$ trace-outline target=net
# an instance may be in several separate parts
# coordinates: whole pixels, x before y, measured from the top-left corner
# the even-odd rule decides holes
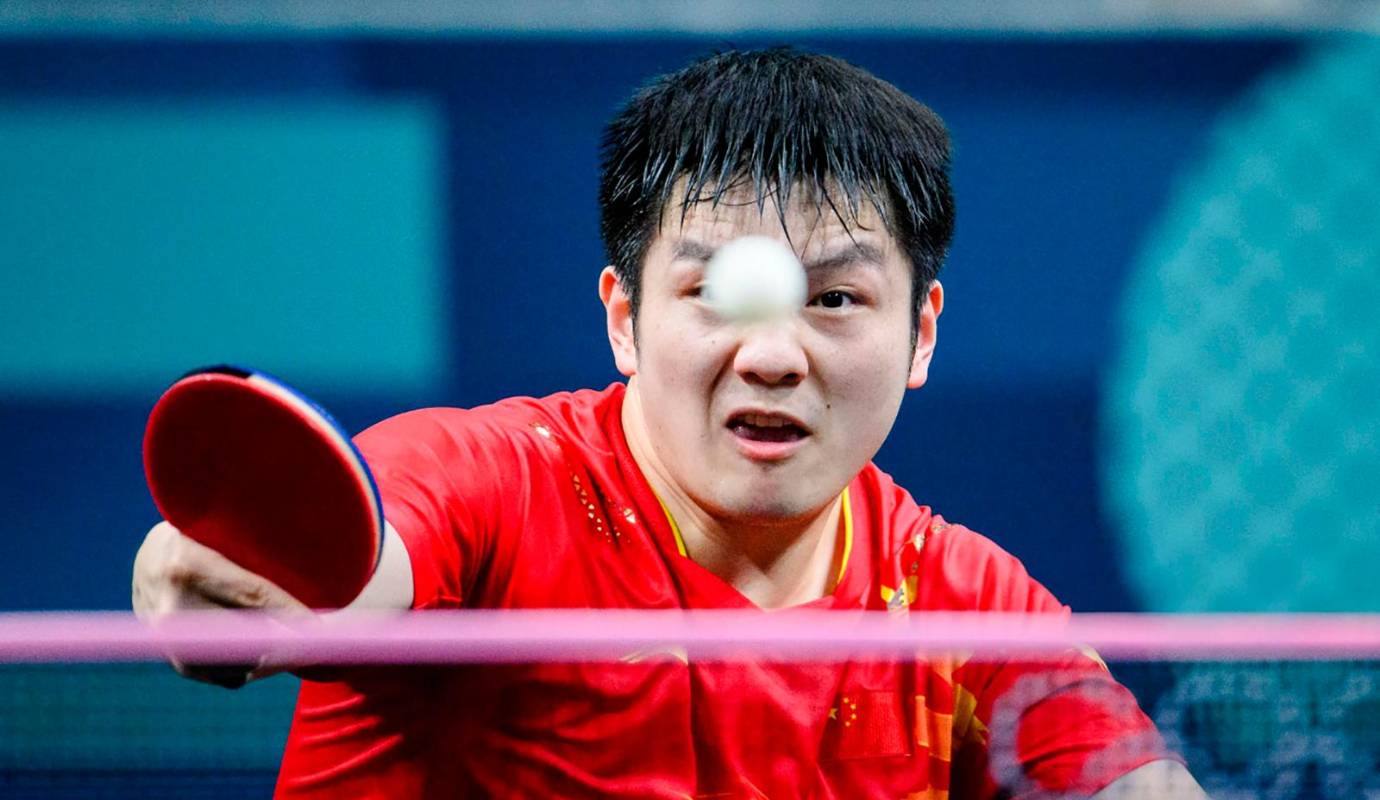
[[[255,797],[273,794],[301,679],[283,674],[231,691],[187,680],[161,662],[169,654],[188,662],[246,663],[266,653],[279,663],[315,664],[308,687],[353,687],[369,698],[346,739],[360,745],[471,733],[456,757],[428,762],[467,796],[572,796],[752,796],[1082,797],[1131,767],[1161,758],[1180,759],[1213,798],[1380,798],[1380,618],[1368,616],[1228,616],[1076,615],[1072,620],[992,615],[745,614],[734,612],[468,612],[340,619],[327,623],[284,623],[230,613],[178,617],[153,630],[124,615],[0,615],[0,797]],[[414,727],[390,728],[393,713]]]

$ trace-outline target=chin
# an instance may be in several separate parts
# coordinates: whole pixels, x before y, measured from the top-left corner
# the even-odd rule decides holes
[[[725,516],[738,520],[766,524],[786,522],[808,516],[820,510],[820,504],[812,504],[799,497],[795,497],[779,491],[774,492],[765,488],[759,490],[740,493],[722,506]],[[827,499],[823,505],[827,505]]]

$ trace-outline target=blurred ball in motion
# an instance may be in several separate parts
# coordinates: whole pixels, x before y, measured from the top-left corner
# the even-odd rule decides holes
[[[794,253],[778,240],[763,236],[744,236],[730,242],[718,249],[706,267],[703,295],[707,303],[720,315],[728,320],[748,322],[787,316],[800,310],[806,301],[807,287],[804,271]]]

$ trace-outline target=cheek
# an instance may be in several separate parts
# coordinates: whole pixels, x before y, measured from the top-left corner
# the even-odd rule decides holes
[[[868,342],[863,346],[849,348],[847,354],[835,360],[835,368],[826,377],[826,401],[829,405],[833,431],[841,436],[851,452],[854,448],[865,460],[873,457],[892,429],[906,389],[910,362],[908,337],[898,343],[887,337]]]
[[[722,372],[727,347],[723,336],[699,326],[686,324],[674,325],[669,320],[647,330],[639,347],[639,391],[648,401],[646,414],[661,435],[681,439],[698,430],[700,421],[709,419],[712,395],[716,380]]]
[[[710,328],[697,324],[692,320],[667,320],[646,331],[639,349],[641,371],[653,373],[657,383],[663,385],[691,385],[700,383],[717,372],[724,360],[727,349],[726,337]]]
[[[874,407],[878,404],[898,403],[904,393],[910,370],[911,354],[908,337],[874,336],[859,339],[842,344],[828,361],[834,366],[825,377],[829,384],[833,395],[844,401]]]

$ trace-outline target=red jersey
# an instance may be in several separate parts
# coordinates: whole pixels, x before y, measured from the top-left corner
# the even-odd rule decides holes
[[[1153,726],[1095,657],[1071,652],[1055,669],[950,657],[829,664],[765,662],[699,663],[672,651],[630,653],[618,663],[369,668],[351,671],[335,682],[304,681],[277,786],[280,797],[944,798],[995,796],[998,789],[1038,794],[1042,789],[1094,791],[1135,766],[1167,756]],[[412,564],[416,608],[753,609],[752,601],[684,555],[678,533],[628,451],[620,416],[625,387],[617,383],[605,390],[513,399],[473,410],[431,409],[400,415],[363,432],[356,441],[377,477],[388,519],[405,542]],[[841,525],[846,557],[834,593],[805,606],[851,611],[983,610],[1068,613],[1015,559],[985,538],[933,515],[870,463],[845,489]]]

